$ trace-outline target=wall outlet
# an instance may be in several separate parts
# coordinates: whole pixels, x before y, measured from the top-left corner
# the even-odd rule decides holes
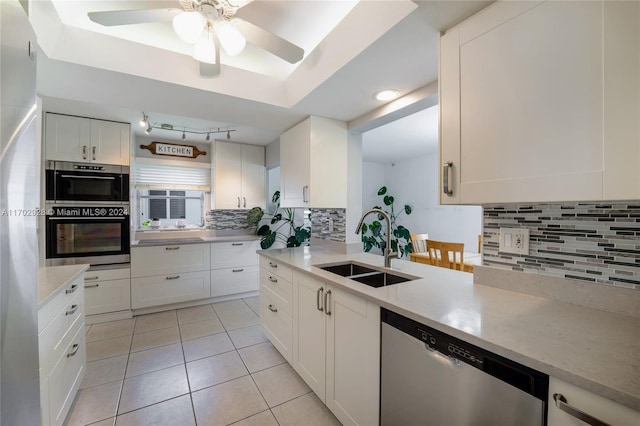
[[[529,228],[500,228],[500,236],[499,251],[506,253],[523,254],[525,255],[529,254]]]

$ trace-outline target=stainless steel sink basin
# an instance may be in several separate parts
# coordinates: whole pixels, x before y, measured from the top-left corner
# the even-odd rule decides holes
[[[317,267],[324,270],[338,275],[376,288],[414,280],[419,278],[409,275],[392,273],[385,270],[353,262],[347,262],[345,263],[336,264],[314,265]]]
[[[198,238],[187,238],[165,239],[157,239],[141,240],[137,243],[140,245],[172,245],[189,243],[193,243],[204,242],[203,238],[196,237]]]
[[[351,262],[347,263],[333,265],[323,266],[318,266],[322,269],[327,271],[341,276],[346,277],[362,274],[366,273],[377,272],[376,270],[369,267],[364,266],[360,264]]]

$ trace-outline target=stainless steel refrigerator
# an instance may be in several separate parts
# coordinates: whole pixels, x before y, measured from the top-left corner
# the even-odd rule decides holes
[[[16,425],[25,426],[40,424],[40,405],[37,321],[37,270],[38,266],[37,221],[40,187],[39,145],[37,135],[36,86],[35,37],[28,20],[28,1],[0,0],[0,244],[0,424],[10,426]]]

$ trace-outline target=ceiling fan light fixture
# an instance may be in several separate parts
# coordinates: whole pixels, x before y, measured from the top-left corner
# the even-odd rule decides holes
[[[235,56],[242,52],[246,45],[246,39],[234,25],[228,21],[224,20],[219,20],[214,23],[214,29],[220,42],[228,56]]]
[[[174,30],[180,39],[187,43],[195,43],[202,33],[207,22],[204,16],[200,13],[195,11],[183,12],[175,16],[172,21]]]
[[[209,30],[209,26],[207,24],[207,30],[197,41],[194,46],[193,58],[201,62],[212,64],[216,64],[216,47],[213,38],[213,33]]]
[[[376,100],[385,101],[389,101],[394,99],[398,97],[399,95],[399,91],[394,89],[386,89],[378,92],[374,95]]]

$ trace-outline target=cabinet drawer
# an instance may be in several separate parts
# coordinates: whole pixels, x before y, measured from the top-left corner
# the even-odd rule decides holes
[[[241,267],[224,269],[211,270],[211,297],[242,293],[252,291],[257,291],[259,287],[258,278],[258,266],[245,266]]]
[[[260,313],[262,330],[272,343],[290,364],[292,361],[292,319],[291,314],[283,310],[281,306],[275,301],[269,297],[267,293],[261,291],[260,298]]]
[[[260,266],[272,274],[277,274],[282,278],[287,281],[292,282],[292,268],[285,264],[281,262],[277,261],[261,256],[260,259]]]
[[[80,325],[84,323],[84,300],[82,292],[78,292],[74,298],[68,302],[39,334],[39,351],[40,367],[46,376],[53,366],[59,359]]]
[[[182,272],[152,277],[140,278],[134,278],[131,282],[131,304],[134,309],[168,304],[173,303],[206,298],[210,297],[210,270],[197,272]]]
[[[133,278],[154,276],[194,271],[206,271],[210,270],[210,244],[191,244],[179,245],[174,245],[147,247],[133,247],[131,251],[131,277]]]
[[[75,334],[69,344],[65,347],[65,351],[57,363],[53,368],[49,377],[49,403],[50,425],[60,425],[62,424],[75,397],[77,390],[84,375],[86,352],[84,327],[81,327]]]
[[[131,309],[131,279],[124,279],[96,282],[85,282],[85,315],[90,315],[127,310]]]
[[[258,240],[249,241],[221,242],[211,244],[211,269],[233,268],[239,266],[247,266],[258,265],[258,256],[256,252],[259,248]]]
[[[63,288],[59,290],[58,294],[38,310],[38,332],[42,331],[59,313],[67,305],[80,294],[83,293],[83,276],[80,276],[69,283]]]
[[[292,313],[292,286],[291,282],[287,281],[265,269],[261,268],[260,275],[261,292],[266,293],[272,300],[276,301],[281,308],[289,313]]]
[[[89,271],[85,272],[84,277],[86,283],[88,284],[92,282],[125,279],[129,279],[131,276],[131,272],[130,268],[125,268],[121,269],[115,269],[101,270]]]

